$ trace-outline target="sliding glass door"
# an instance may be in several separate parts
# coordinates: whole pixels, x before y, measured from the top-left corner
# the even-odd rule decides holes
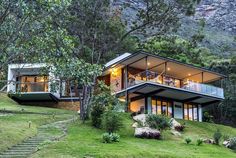
[[[184,104],[184,119],[187,120],[198,121],[198,106],[194,104]]]
[[[165,115],[171,117],[173,117],[173,106],[172,102],[158,99],[154,98],[152,98],[152,114],[160,114]]]

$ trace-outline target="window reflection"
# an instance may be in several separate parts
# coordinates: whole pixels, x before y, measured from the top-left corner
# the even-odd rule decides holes
[[[161,114],[172,117],[173,112],[172,103],[167,101],[157,100],[154,98],[152,100],[152,113],[155,114]]]
[[[197,105],[191,104],[184,104],[184,119],[187,120],[198,121],[198,110]]]

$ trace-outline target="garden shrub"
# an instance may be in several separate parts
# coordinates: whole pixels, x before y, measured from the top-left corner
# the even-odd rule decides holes
[[[213,116],[208,113],[209,112],[204,112],[203,115],[203,122],[208,122],[213,123]]]
[[[161,115],[149,114],[146,119],[146,121],[147,125],[151,128],[160,129],[158,130],[163,130],[170,127],[170,125],[166,117],[165,117]]]
[[[221,137],[222,137],[222,135],[219,129],[217,129],[213,136],[214,140],[217,145],[219,145]]]
[[[112,137],[113,136],[108,133],[104,133],[102,136],[103,143],[111,143],[113,141]]]
[[[226,134],[223,135],[223,140],[225,141],[230,139],[230,136]]]
[[[108,133],[112,133],[119,130],[122,126],[123,127],[122,117],[120,117],[120,113],[109,110],[110,111],[106,111],[103,115],[103,117],[102,121],[103,127]]]
[[[175,126],[175,130],[180,132],[184,132],[183,131],[185,127],[184,125],[179,125],[181,126]]]
[[[96,106],[95,104],[92,108],[91,115],[92,125],[97,128],[100,128],[102,123],[102,114],[104,113],[105,107],[98,104]]]
[[[195,145],[199,146],[203,144],[203,140],[201,139],[197,139],[197,144]]]
[[[120,140],[120,135],[116,133],[112,133],[111,136],[112,134],[112,141],[115,142],[119,142]]]
[[[106,133],[105,132],[102,136],[102,139],[103,143],[107,143],[118,142],[120,141],[120,135],[116,133],[110,133],[112,134]]]
[[[192,142],[191,138],[185,138],[185,140],[186,144],[190,144]]]
[[[94,93],[94,95],[92,99],[91,106],[92,107],[91,112],[92,125],[97,128],[100,128],[102,124],[102,116],[105,111],[105,110],[122,111],[122,108],[124,111],[123,105],[119,100],[118,98],[111,94],[112,93],[110,87],[106,86],[104,82],[100,81],[99,81],[97,85],[97,87]]]

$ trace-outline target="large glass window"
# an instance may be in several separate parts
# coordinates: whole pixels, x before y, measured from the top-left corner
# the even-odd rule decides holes
[[[152,98],[152,113],[155,114],[161,114],[172,117],[173,113],[172,103],[167,101],[159,100],[158,98],[158,100],[154,98]]]
[[[132,101],[130,104],[130,111],[133,112],[144,113],[145,111],[145,99],[138,99],[140,100]]]
[[[64,97],[78,97],[79,95],[79,89],[82,87],[79,87],[78,83],[73,80],[71,81],[62,81],[61,84],[61,96]]]
[[[198,121],[198,110],[197,105],[191,104],[184,104],[184,119],[187,120]]]
[[[161,110],[162,112],[161,105],[161,101],[159,100],[157,100],[157,114],[161,114],[162,113]],[[155,98],[155,100],[156,100],[156,99]]]
[[[17,85],[16,83],[17,91],[22,92],[47,92],[48,90],[48,76],[19,76],[17,79]]]
[[[152,99],[152,114],[157,114],[157,111],[156,100]]]
[[[167,102],[168,108],[167,106],[168,111],[167,109],[168,113],[167,116],[173,117],[172,116],[173,112],[171,111],[173,110],[172,107],[172,103],[171,102]]]
[[[163,101],[162,104],[162,113],[163,115],[167,115],[167,102]]]

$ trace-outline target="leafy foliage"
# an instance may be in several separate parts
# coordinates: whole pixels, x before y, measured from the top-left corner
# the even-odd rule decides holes
[[[203,144],[203,140],[200,138],[201,139],[197,139],[197,141],[196,145],[199,146]]]
[[[186,144],[190,144],[192,141],[192,139],[190,138],[185,138],[185,140]]]
[[[216,144],[219,145],[221,137],[222,137],[222,134],[218,128],[217,130],[214,134],[213,137]]]
[[[112,133],[116,131],[119,131],[121,127],[123,127],[122,117],[119,114],[119,113],[109,110],[110,111],[106,111],[103,115],[103,117],[102,124],[103,122],[103,127],[108,133]]]
[[[120,135],[116,133],[105,133],[102,135],[102,139],[103,143],[107,143],[118,142],[120,141]]]
[[[101,127],[102,121],[102,114],[104,113],[105,109],[105,107],[98,104],[93,106],[92,107],[91,116],[92,124],[94,127],[99,128]]]
[[[112,135],[108,133],[104,133],[102,136],[103,143],[111,143],[112,141]]]
[[[119,142],[120,140],[120,135],[116,133],[112,133],[111,136],[112,134],[112,141],[115,142]]]
[[[214,122],[233,126],[236,126],[235,121],[236,123],[236,107],[235,109],[236,101],[236,76],[235,67],[236,63],[235,61],[235,57],[231,57],[233,58],[230,60],[220,60],[213,62],[210,66],[211,69],[217,72],[225,74],[227,77],[221,80],[223,81],[219,82],[217,82],[213,84],[219,87],[221,86],[224,90],[225,99],[219,104],[215,105],[216,104],[212,104],[208,109],[209,114],[213,115],[213,120]]]
[[[149,114],[146,119],[146,122],[149,127],[161,130],[163,130],[170,127],[169,123],[166,117],[161,115]]]
[[[157,36],[153,38],[151,38],[145,43],[139,46],[141,48],[148,52],[159,55],[169,58],[174,58],[172,59],[178,60],[185,63],[193,64],[199,66],[207,66],[208,62],[206,62],[207,59],[211,60],[215,58],[210,52],[208,49],[200,47],[190,41],[184,40],[177,36]]]
[[[106,86],[102,81],[98,81],[97,86],[97,87],[95,90],[94,95],[91,102],[92,110],[91,112],[92,124],[95,127],[100,128],[101,126],[102,119],[102,115],[105,111],[106,110],[111,110],[118,111],[124,107],[122,105],[116,96],[111,94],[111,90],[110,87]]]
[[[206,110],[203,114],[203,121],[206,122],[213,122],[213,119],[212,121],[213,117],[214,116],[211,116]]]

